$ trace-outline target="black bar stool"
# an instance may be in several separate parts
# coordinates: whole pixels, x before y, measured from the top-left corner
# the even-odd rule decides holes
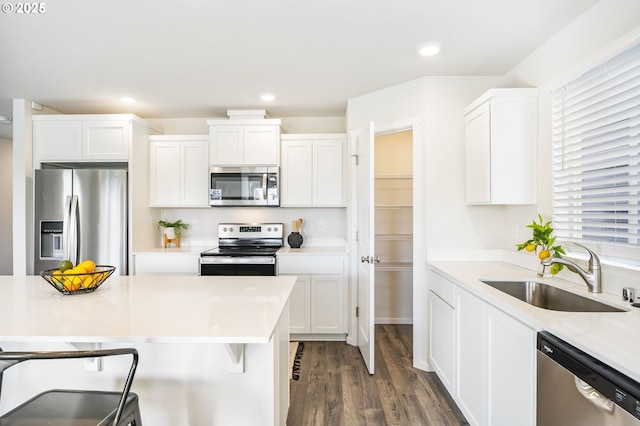
[[[130,348],[117,349],[92,350],[80,351],[16,352],[0,352],[0,390],[2,390],[2,373],[7,369],[21,362],[32,360],[72,359],[77,358],[97,358],[113,356],[132,355],[132,363],[122,392],[56,389],[43,392],[23,403],[0,417],[0,426],[27,426],[44,425],[87,426],[91,425],[102,426],[123,426],[127,425],[136,426],[142,425],[137,394],[130,391],[138,362],[138,353],[136,349]]]

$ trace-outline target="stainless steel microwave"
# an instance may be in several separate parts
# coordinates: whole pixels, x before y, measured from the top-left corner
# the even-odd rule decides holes
[[[210,167],[209,206],[226,206],[231,207],[248,206],[279,207],[279,167],[263,166],[241,167]]]

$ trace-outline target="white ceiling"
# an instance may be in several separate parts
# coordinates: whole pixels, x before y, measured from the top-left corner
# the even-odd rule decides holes
[[[382,0],[171,0],[57,0],[44,2],[46,9],[43,14],[0,14],[0,115],[10,115],[8,99],[21,98],[36,101],[64,113],[133,113],[146,118],[175,117],[223,117],[228,109],[266,109],[270,117],[317,116],[344,116],[347,99],[427,75],[503,75],[598,0]],[[443,44],[442,54],[431,58],[420,57],[417,53],[419,44],[435,40]],[[278,98],[270,104],[258,99],[262,92],[273,92]],[[126,95],[139,99],[133,106],[120,103],[117,98]]]

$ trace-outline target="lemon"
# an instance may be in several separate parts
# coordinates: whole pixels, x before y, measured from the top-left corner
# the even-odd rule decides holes
[[[62,260],[59,266],[59,270],[63,272],[69,269],[73,268],[73,264],[71,261],[67,260]]]
[[[85,260],[83,261],[76,266],[81,267],[83,267],[86,271],[87,272],[94,272],[96,267],[96,265],[94,261],[90,260]]]
[[[536,248],[537,246],[535,244],[531,243],[532,244],[529,244],[525,247],[527,252],[533,252]]]
[[[83,288],[90,288],[94,286],[94,276],[92,275],[87,275],[83,280],[81,285],[82,285]]]
[[[75,275],[76,274],[84,272],[79,271],[74,268],[68,269],[63,272],[64,277],[63,284],[64,288],[70,291],[74,291],[80,288],[82,283],[82,277]]]
[[[550,253],[549,250],[543,249],[543,251],[542,249],[538,255],[538,256],[541,260],[550,257]]]

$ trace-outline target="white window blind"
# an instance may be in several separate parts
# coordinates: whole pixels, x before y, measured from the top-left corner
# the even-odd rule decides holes
[[[552,94],[553,192],[553,222],[556,236],[561,239],[594,243],[605,254],[637,257],[640,253],[640,70],[640,44],[632,47],[558,88]]]

